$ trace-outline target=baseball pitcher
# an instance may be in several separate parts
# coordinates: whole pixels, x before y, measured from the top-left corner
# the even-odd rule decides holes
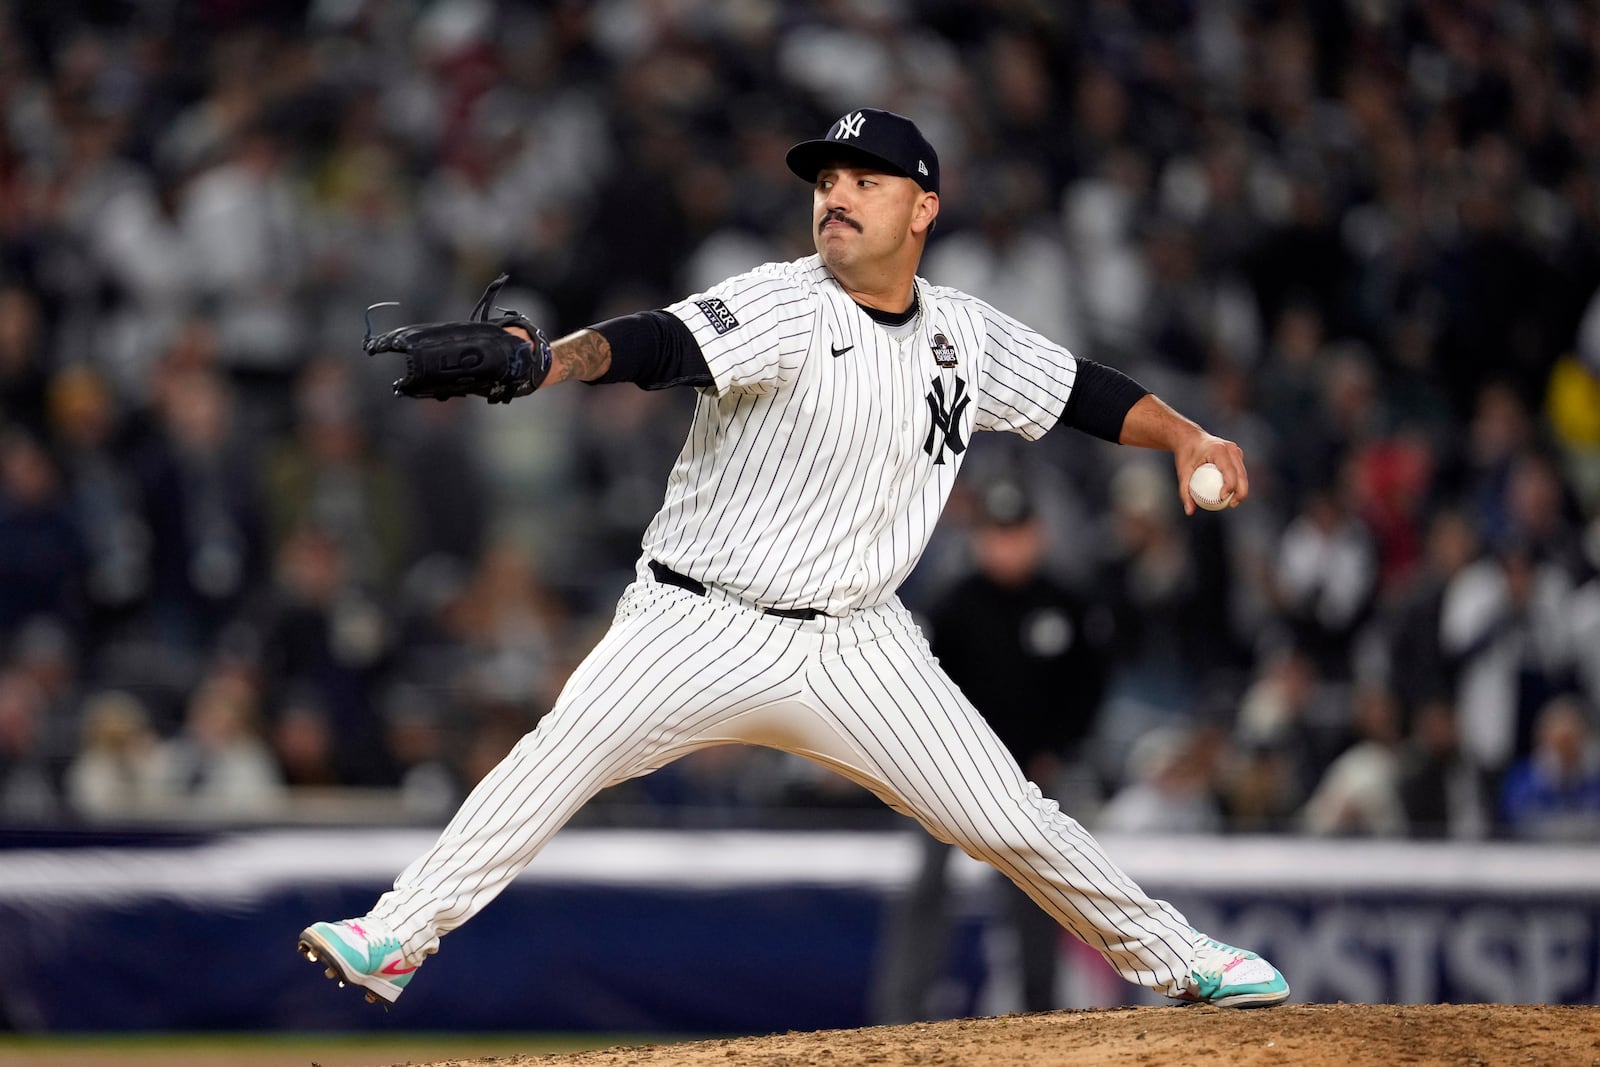
[[[1079,824],[1041,795],[965,696],[946,678],[895,592],[924,551],[975,431],[1004,429],[1035,440],[1059,423],[1119,443],[1171,451],[1184,510],[1193,513],[1189,475],[1207,461],[1220,468],[1234,507],[1249,495],[1241,449],[1204,431],[1120,372],[1074,355],[977,298],[918,278],[916,270],[939,209],[939,159],[915,123],[894,113],[861,108],[787,152],[788,167],[811,185],[815,256],[762,266],[667,307],[608,320],[552,342],[526,318],[492,308],[499,278],[466,322],[412,325],[366,340],[366,351],[406,357],[396,393],[417,398],[477,395],[504,402],[568,380],[697,389],[694,418],[610,630],[572,675],[553,708],[474,789],[432,847],[404,870],[364,917],[312,924],[300,934],[299,951],[374,1000],[395,1001],[442,938],[487,905],[595,793],[705,747],[737,742],[775,747],[825,765],[857,782],[936,836],[1002,871],[1065,928],[1100,952],[1123,978],[1176,999],[1239,1007],[1277,1005],[1290,995],[1284,977],[1261,957],[1201,935],[1169,904],[1146,895]]]

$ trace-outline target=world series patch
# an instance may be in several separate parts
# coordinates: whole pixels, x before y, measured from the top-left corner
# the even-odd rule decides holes
[[[715,331],[719,335],[724,334],[738,326],[738,320],[721,299],[717,298],[710,298],[695,301],[695,303],[705,315]]]
[[[932,350],[937,366],[944,368],[952,368],[957,366],[957,352],[943,333],[936,333],[932,340]]]

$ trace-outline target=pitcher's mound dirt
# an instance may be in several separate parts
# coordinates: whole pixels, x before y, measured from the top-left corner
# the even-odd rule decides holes
[[[1245,1011],[1180,1006],[1056,1012],[897,1026],[614,1049],[576,1054],[438,1061],[428,1067],[833,1067],[1164,1067],[1168,1065],[1351,1067],[1402,1065],[1600,1067],[1600,1007],[1460,1005],[1426,1006],[1328,1004]]]

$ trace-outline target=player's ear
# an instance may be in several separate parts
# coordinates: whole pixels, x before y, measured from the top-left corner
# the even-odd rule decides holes
[[[911,226],[913,233],[926,233],[931,231],[939,212],[939,195],[930,191],[923,191],[914,209]]]

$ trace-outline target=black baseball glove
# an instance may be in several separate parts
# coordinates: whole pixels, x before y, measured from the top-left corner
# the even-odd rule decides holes
[[[544,380],[552,363],[551,347],[544,333],[520,313],[503,308],[492,309],[502,314],[489,318],[492,302],[510,276],[502,274],[487,287],[468,321],[410,324],[373,337],[369,314],[363,348],[369,355],[394,351],[406,356],[406,374],[393,383],[394,394],[417,398],[431,397],[441,401],[457,396],[480,395],[492,402],[508,403],[511,399],[533,393]],[[531,344],[504,330],[508,326],[522,327],[533,340]]]

